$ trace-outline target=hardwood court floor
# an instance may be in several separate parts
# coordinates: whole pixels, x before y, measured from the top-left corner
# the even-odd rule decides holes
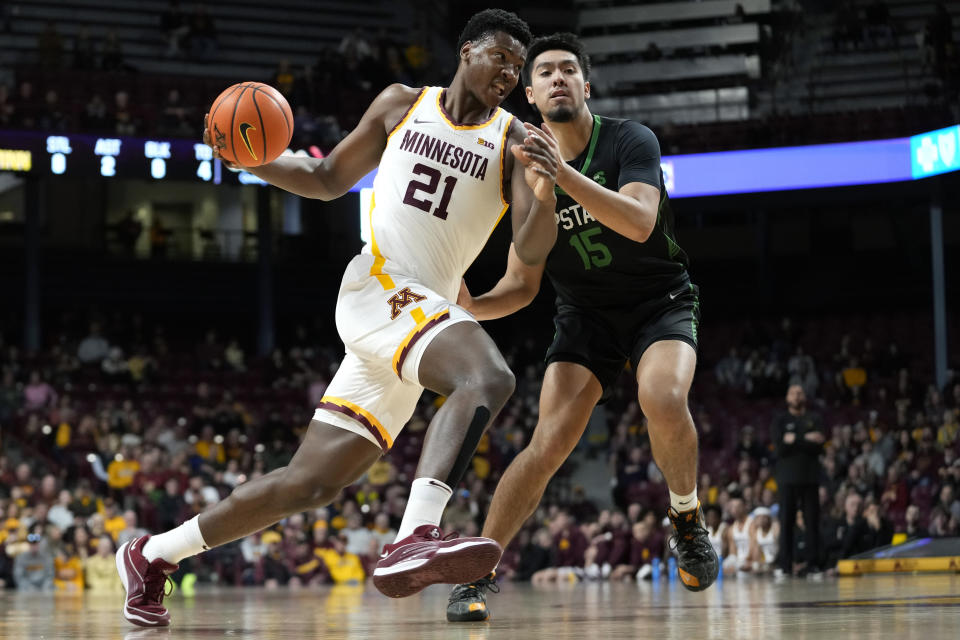
[[[168,599],[174,625],[166,629],[142,629],[129,625],[120,615],[121,598],[85,596],[0,593],[0,639],[44,638],[105,640],[226,638],[301,639],[307,638],[432,639],[473,640],[531,638],[600,640],[610,638],[689,640],[712,639],[902,639],[935,640],[960,638],[960,575],[846,577],[822,582],[790,581],[780,584],[758,579],[727,580],[703,594],[688,593],[676,583],[652,585],[583,583],[535,589],[527,585],[504,585],[502,592],[488,598],[494,616],[489,623],[450,624],[443,618],[448,590],[437,586],[409,599],[393,600],[381,596],[371,586],[269,591],[258,589],[201,588],[194,599],[185,599],[177,595]]]

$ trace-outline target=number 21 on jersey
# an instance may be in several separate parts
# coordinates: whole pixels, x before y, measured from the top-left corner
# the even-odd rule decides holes
[[[417,197],[417,193],[422,191],[426,195],[436,194],[441,178],[441,172],[434,168],[418,162],[413,168],[413,174],[417,176],[426,176],[427,180],[423,181],[414,179],[408,185],[404,196],[403,203],[417,208],[429,214],[432,208],[432,215],[445,220],[448,215],[448,206],[457,180],[456,176],[447,176],[443,178],[444,188],[436,208],[433,207],[433,199],[421,198]]]

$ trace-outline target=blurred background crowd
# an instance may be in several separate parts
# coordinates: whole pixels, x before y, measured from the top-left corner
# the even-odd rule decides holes
[[[296,326],[268,359],[247,356],[248,346],[213,328],[200,335],[176,334],[139,316],[114,315],[87,322],[68,317],[42,352],[27,353],[0,339],[0,581],[8,588],[51,590],[119,589],[112,555],[118,544],[139,534],[166,530],[224,498],[235,486],[288,462],[339,360],[338,345],[306,326]],[[691,402],[701,443],[700,499],[727,575],[774,574],[781,550],[776,449],[769,428],[786,408],[785,392],[792,384],[807,396],[807,410],[822,415],[825,440],[817,477],[821,513],[818,531],[808,531],[799,512],[791,546],[797,575],[831,570],[836,561],[896,540],[960,534],[960,437],[960,380],[941,390],[917,373],[924,359],[898,345],[911,343],[910,328],[919,318],[905,317],[877,331],[884,342],[860,334],[856,318],[723,325],[707,332]],[[631,376],[625,373],[613,399],[596,412],[581,446],[551,485],[543,504],[503,557],[501,580],[649,580],[670,567],[669,529],[664,522],[668,493],[653,459]],[[427,423],[444,399],[427,393],[393,449],[329,507],[292,517],[261,533],[185,561],[175,578],[188,594],[196,581],[281,586],[364,581],[382,546],[396,535]],[[543,358],[540,338],[519,339],[506,355],[518,378],[517,392],[481,442],[469,472],[448,506],[442,526],[470,536],[478,534],[499,475],[524,445],[535,422]],[[815,535],[819,544],[817,562],[811,567],[803,550]],[[718,344],[736,344],[724,354]]]

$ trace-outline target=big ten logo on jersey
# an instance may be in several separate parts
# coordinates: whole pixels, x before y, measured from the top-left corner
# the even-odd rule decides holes
[[[482,138],[478,138],[477,141],[478,144],[488,148],[491,149],[495,149],[495,146],[493,142],[489,141],[486,140]]]
[[[393,295],[387,302],[391,309],[391,321],[399,316],[403,308],[412,303],[424,300],[427,296],[413,292],[409,287],[405,287]]]
[[[555,213],[556,223],[566,230],[572,229],[575,226],[582,226],[596,221],[580,204],[574,203],[574,204]]]

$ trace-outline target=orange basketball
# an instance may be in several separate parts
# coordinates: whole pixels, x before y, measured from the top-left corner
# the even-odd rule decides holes
[[[271,86],[257,82],[246,82],[233,85],[219,95],[210,108],[208,124],[210,143],[219,149],[222,158],[246,167],[260,166],[273,161],[287,148],[292,138],[293,128],[293,116],[290,106],[281,93]]]

